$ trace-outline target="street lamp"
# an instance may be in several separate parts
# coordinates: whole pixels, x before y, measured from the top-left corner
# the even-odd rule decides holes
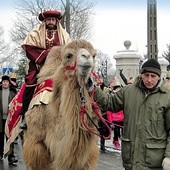
[[[107,59],[100,64],[102,65],[98,67],[98,75],[103,78],[105,84],[107,85],[108,84],[107,75],[107,61],[108,63]]]

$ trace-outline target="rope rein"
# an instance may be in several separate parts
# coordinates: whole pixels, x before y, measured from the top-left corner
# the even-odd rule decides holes
[[[99,107],[97,103],[93,101],[92,104],[93,109],[95,113],[99,119],[100,120],[103,122],[109,131],[109,135],[107,136],[102,135],[101,132],[100,128],[97,126],[87,112],[85,108],[85,102],[86,104],[85,97],[83,95],[82,91],[83,91],[81,87],[80,90],[80,96],[81,106],[80,110],[81,116],[81,120],[83,125],[86,129],[88,131],[91,133],[96,135],[100,137],[100,138],[104,138],[106,141],[106,139],[110,139],[111,135],[111,131],[112,133],[110,126],[109,127],[108,123],[106,123],[107,120],[103,118],[101,114],[100,115]],[[91,130],[87,125],[84,120],[84,117],[85,113],[86,115],[92,123],[96,129],[97,129],[99,133],[97,133]],[[94,90],[93,88],[92,97],[93,98],[94,96]]]

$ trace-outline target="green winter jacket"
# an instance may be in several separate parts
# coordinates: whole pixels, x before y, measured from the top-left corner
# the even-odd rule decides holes
[[[170,85],[164,82],[160,82],[155,89],[151,92],[147,93],[146,90],[142,84],[141,77],[138,77],[135,83],[124,87],[118,92],[115,94],[104,94],[100,89],[96,87],[95,90],[94,99],[100,106],[104,111],[109,110],[115,112],[122,110],[124,111],[124,125],[122,143],[122,155],[123,165],[126,170],[162,170],[162,161],[165,156],[170,158]]]

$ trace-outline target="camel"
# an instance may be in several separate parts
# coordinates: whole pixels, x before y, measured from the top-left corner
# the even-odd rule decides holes
[[[91,170],[95,169],[99,156],[99,148],[97,145],[98,136],[91,133],[85,128],[85,124],[93,132],[97,133],[97,130],[93,123],[97,124],[97,117],[92,106],[93,98],[87,90],[86,85],[89,77],[92,77],[92,72],[95,65],[95,54],[96,52],[91,43],[85,40],[76,40],[64,46],[53,47],[50,51],[48,56],[38,76],[38,85],[49,79],[53,79],[52,94],[47,103],[37,104],[28,110],[26,114],[26,120],[28,127],[24,133],[23,154],[24,161],[27,169],[32,170]],[[84,114],[84,118],[82,119],[81,112],[82,110],[89,115]],[[82,120],[84,121],[84,126]]]

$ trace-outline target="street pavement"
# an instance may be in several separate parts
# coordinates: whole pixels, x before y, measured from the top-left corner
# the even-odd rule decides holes
[[[9,165],[8,163],[8,159],[6,158],[0,161],[0,170],[25,170],[25,167],[22,156],[22,147],[20,138],[19,137],[17,141],[15,141],[14,147],[14,151],[16,158],[17,156],[18,161],[19,162],[14,165]]]
[[[122,167],[121,151],[119,150],[115,150],[113,147],[112,140],[107,140],[106,143],[106,152],[101,152],[100,154],[100,158],[97,165],[96,170],[124,170],[123,165]],[[25,167],[22,156],[22,147],[20,138],[19,138],[16,143],[15,146],[15,154],[18,159],[18,163],[14,166],[8,164],[8,160],[6,159],[5,159],[2,161],[0,161],[0,170],[26,170]]]
[[[114,148],[113,145],[112,140],[112,136],[110,140],[106,140],[105,144],[106,150],[106,152],[101,152],[100,154],[100,158],[98,162],[98,164],[96,170],[124,170],[123,165],[122,167],[121,151]]]

